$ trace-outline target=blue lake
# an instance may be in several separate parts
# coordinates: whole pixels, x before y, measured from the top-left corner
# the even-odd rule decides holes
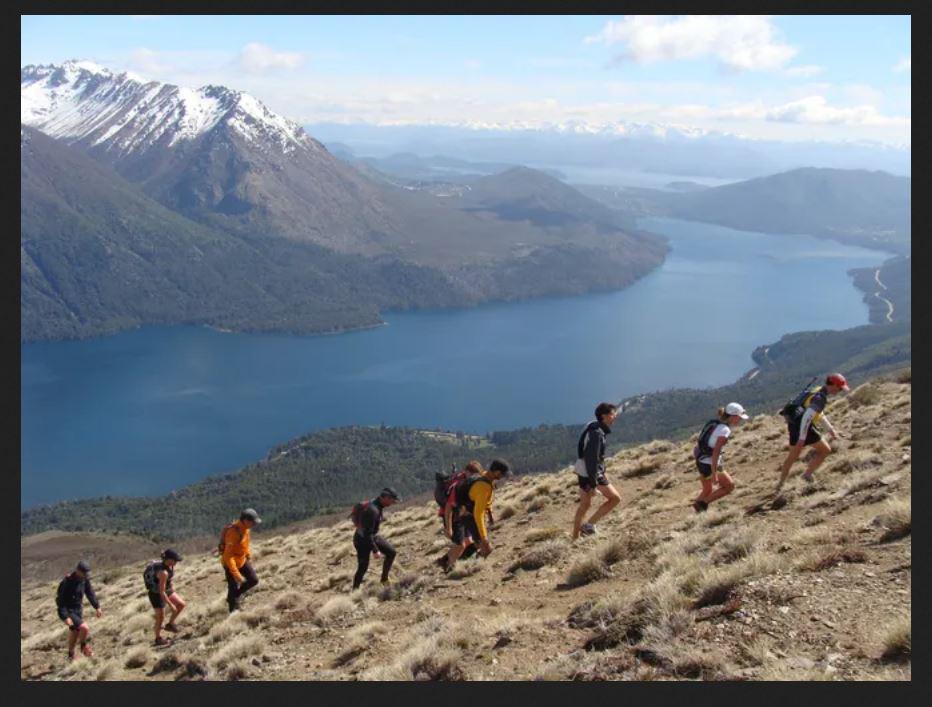
[[[772,236],[671,219],[642,219],[640,227],[669,236],[673,250],[663,265],[629,288],[619,292],[484,306],[474,309],[387,314],[388,326],[338,335],[310,337],[231,334],[198,327],[150,327],[90,340],[21,345],[22,506],[91,496],[161,494],[211,474],[231,471],[265,456],[270,447],[315,429],[353,424],[404,425],[480,432],[553,422],[578,423],[588,419],[596,402],[677,386],[707,387],[730,383],[753,366],[750,351],[789,332],[811,329],[841,329],[868,323],[867,308],[845,271],[882,262],[886,254],[802,236]]]

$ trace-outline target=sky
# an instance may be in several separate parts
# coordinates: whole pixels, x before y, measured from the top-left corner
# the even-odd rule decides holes
[[[911,145],[911,17],[904,15],[680,16],[506,16],[66,15],[25,15],[21,17],[21,65],[57,63],[70,59],[89,59],[117,71],[128,70],[147,79],[194,87],[215,83],[251,93],[274,110],[302,123],[436,124],[536,128],[571,124],[597,129],[635,123],[732,134],[754,139],[801,140],[865,140],[900,146]]]

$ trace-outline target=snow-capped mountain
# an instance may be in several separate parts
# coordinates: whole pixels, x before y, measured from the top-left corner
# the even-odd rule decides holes
[[[223,87],[210,85],[195,89],[147,80],[130,72],[115,73],[95,63],[86,61],[68,61],[60,65],[29,65],[21,69],[21,121],[54,137],[115,152],[122,156],[141,153],[154,146],[170,147],[195,140],[222,125],[228,126],[246,141],[267,148],[277,148],[283,155],[301,148],[315,150],[323,149],[297,123],[274,113],[251,95]]]

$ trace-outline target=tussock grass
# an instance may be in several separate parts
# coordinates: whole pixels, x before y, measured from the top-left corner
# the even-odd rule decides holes
[[[640,459],[635,465],[626,469],[621,472],[622,478],[637,478],[649,475],[659,471],[662,465],[661,459]]]
[[[140,646],[127,651],[124,661],[124,666],[131,669],[141,667],[147,664],[152,656],[151,650],[146,646]]]
[[[184,661],[182,657],[175,653],[167,653],[158,659],[150,670],[148,675],[151,676],[164,672],[172,671],[181,666]]]
[[[879,386],[873,383],[865,383],[852,391],[845,399],[850,407],[855,410],[860,408],[877,404],[882,399],[882,392]]]
[[[730,563],[740,559],[748,557],[754,553],[763,543],[763,536],[760,530],[754,527],[744,526],[724,536],[718,546],[715,561],[719,563]]]
[[[470,559],[465,561],[458,561],[452,570],[446,576],[451,579],[456,580],[462,579],[479,573],[483,568],[483,563],[476,559]]]
[[[497,521],[502,521],[512,517],[517,513],[514,505],[510,503],[504,503],[495,513],[495,517]]]
[[[432,681],[461,680],[468,679],[460,665],[462,661],[462,650],[456,647],[456,628],[442,616],[434,616],[413,627],[407,643],[410,647],[392,664],[372,668],[361,675],[361,679],[382,681],[389,680],[427,680]]]
[[[342,619],[347,617],[355,611],[355,604],[348,596],[334,596],[326,602],[317,610],[313,621],[319,626],[325,627],[333,624]]]
[[[546,496],[536,496],[527,504],[526,509],[529,513],[538,511],[544,508],[548,504],[549,500]]]
[[[746,664],[753,666],[761,666],[776,657],[770,650],[770,645],[768,640],[760,636],[738,643],[738,653]]]
[[[911,660],[911,618],[904,618],[896,621],[886,629],[883,638],[883,650],[879,660],[886,662],[905,662]]]
[[[815,572],[825,570],[836,566],[842,563],[863,563],[867,561],[867,555],[860,549],[853,547],[845,547],[820,554],[815,558],[804,561],[801,565],[801,569]]]
[[[654,489],[659,490],[672,488],[676,483],[676,479],[673,473],[669,473],[658,478],[654,484]]]
[[[599,557],[595,553],[592,553],[579,559],[572,565],[566,579],[566,584],[571,587],[576,587],[585,585],[611,576],[609,570]]]
[[[890,542],[911,534],[911,499],[898,497],[887,500],[884,511],[875,520],[886,530],[880,538],[880,542]]]
[[[377,636],[383,635],[389,631],[388,625],[381,621],[372,621],[353,627],[347,634],[347,638],[351,641],[355,641],[359,640],[366,641],[370,641]]]
[[[234,661],[262,653],[265,648],[265,642],[260,636],[254,633],[248,632],[239,635],[224,645],[210,657],[208,663],[219,670],[223,670]]]
[[[122,623],[122,628],[121,635],[125,636],[130,634],[137,633],[143,629],[154,630],[154,616],[151,611],[147,614],[138,614],[129,618],[129,619]]]
[[[100,666],[96,674],[95,679],[98,681],[108,681],[113,679],[116,677],[118,668],[116,662],[112,660],[104,663]]]
[[[283,593],[274,600],[273,605],[276,610],[287,610],[297,608],[304,600],[304,595],[294,590]]]
[[[396,581],[386,586],[381,587],[377,596],[380,601],[395,601],[403,598],[419,595],[431,586],[433,580],[428,576],[421,574],[410,572],[403,575]]]
[[[512,574],[518,570],[534,570],[557,563],[562,558],[568,549],[568,544],[564,541],[558,540],[544,541],[528,551],[510,566],[507,571]]]
[[[230,663],[224,672],[224,676],[227,681],[239,681],[250,677],[252,670],[251,665],[246,661],[241,658]]]
[[[740,561],[730,565],[708,568],[700,576],[697,590],[698,595],[693,603],[693,608],[697,609],[707,606],[721,604],[729,600],[739,585],[746,580],[770,574],[781,568],[788,561],[782,556],[758,552]]]
[[[525,536],[525,541],[531,543],[539,542],[547,540],[551,540],[559,537],[565,534],[564,530],[558,527],[547,527],[545,528],[538,528],[527,532]]]

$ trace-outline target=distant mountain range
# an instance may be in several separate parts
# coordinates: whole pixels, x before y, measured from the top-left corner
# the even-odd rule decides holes
[[[21,68],[22,166],[23,340],[92,335],[146,323],[206,323],[247,330],[323,331],[376,324],[384,309],[471,305],[479,302],[622,288],[661,263],[668,248],[663,239],[589,218],[603,207],[583,196],[550,204],[547,197],[569,189],[552,178],[522,170],[501,178],[522,195],[539,188],[537,210],[566,216],[548,220],[515,218],[525,204],[508,213],[500,200],[491,205],[481,199],[458,202],[372,178],[336,157],[294,122],[277,115],[249,95],[218,86],[190,89],[141,79],[84,62]]]

